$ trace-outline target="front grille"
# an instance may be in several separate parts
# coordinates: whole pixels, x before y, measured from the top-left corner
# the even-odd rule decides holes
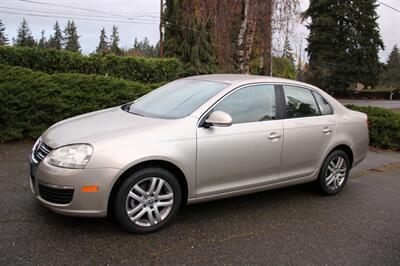
[[[32,159],[35,164],[37,164],[39,163],[51,152],[52,148],[47,145],[42,141],[40,141],[35,149],[32,154]]]
[[[39,183],[39,193],[42,198],[47,201],[51,203],[58,204],[67,204],[71,202],[73,197],[74,192],[74,188],[58,188],[52,187],[45,185]]]

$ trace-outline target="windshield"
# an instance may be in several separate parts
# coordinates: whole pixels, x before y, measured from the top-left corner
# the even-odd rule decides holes
[[[127,112],[143,116],[158,118],[175,119],[184,117],[190,114],[212,97],[229,85],[230,84],[208,81],[184,79],[171,82],[147,94],[135,102],[129,105],[125,109]]]

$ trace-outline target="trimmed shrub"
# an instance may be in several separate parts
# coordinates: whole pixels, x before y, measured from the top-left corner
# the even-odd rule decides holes
[[[29,68],[33,70],[45,72],[50,74],[55,73],[76,73],[106,75],[126,79],[143,83],[156,83],[160,82],[171,81],[183,76],[184,72],[183,64],[178,59],[172,58],[161,59],[153,58],[147,58],[124,56],[126,57],[117,56],[109,54],[105,56],[93,55],[88,56],[77,53],[65,51],[60,51],[52,49],[47,49],[20,47],[0,46],[0,63],[15,66],[19,66]]]
[[[54,74],[52,75],[41,72],[36,72],[25,68],[0,65],[0,142],[28,138],[36,138],[46,129],[51,125],[61,120],[84,113],[119,105],[129,102],[160,86],[156,84],[142,84],[121,79],[96,75],[74,74]]]
[[[368,115],[370,141],[370,145],[376,147],[386,149],[400,150],[400,113],[396,113],[390,110],[385,109],[376,107],[363,107],[359,106],[350,105],[346,106],[351,109],[365,113]]]

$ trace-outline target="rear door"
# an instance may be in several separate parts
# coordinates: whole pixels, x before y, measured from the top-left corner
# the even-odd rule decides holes
[[[285,119],[283,120],[284,134],[284,142],[282,154],[282,160],[279,172],[280,180],[290,179],[307,176],[313,174],[332,139],[336,126],[336,120],[333,114],[333,110],[327,101],[315,91],[302,87],[282,85],[285,105]]]
[[[283,141],[283,129],[282,120],[277,118],[275,89],[273,85],[261,84],[240,88],[225,97],[210,110],[208,114],[214,111],[224,111],[232,116],[233,124],[228,127],[219,127],[213,126],[209,128],[199,127],[197,131],[197,171],[196,194],[199,197],[254,187],[265,184],[277,179]]]

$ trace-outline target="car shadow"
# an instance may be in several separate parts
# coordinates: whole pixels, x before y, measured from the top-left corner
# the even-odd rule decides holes
[[[303,184],[290,187],[272,190],[224,199],[184,206],[180,211],[177,218],[172,224],[161,231],[149,235],[160,234],[168,234],[168,232],[174,232],[188,230],[193,230],[197,225],[202,224],[203,226],[211,221],[218,222],[218,219],[227,220],[232,220],[239,216],[245,216],[250,217],[259,210],[271,211],[288,208],[288,206],[295,204],[300,201],[321,197],[320,195],[312,184]],[[48,209],[42,206],[37,201],[35,211],[48,226],[69,233],[73,233],[79,235],[105,236],[110,235],[123,237],[124,236],[131,235],[122,229],[112,217],[102,218],[70,217],[55,213]]]

